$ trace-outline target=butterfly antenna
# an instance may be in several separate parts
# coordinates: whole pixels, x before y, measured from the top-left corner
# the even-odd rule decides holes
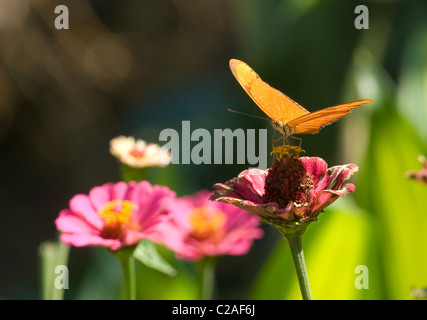
[[[231,109],[228,108],[228,111],[239,114],[251,117],[260,119],[265,120],[271,122],[271,120],[264,117],[257,116],[245,113]]]

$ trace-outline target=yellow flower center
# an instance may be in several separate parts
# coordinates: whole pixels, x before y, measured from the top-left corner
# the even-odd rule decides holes
[[[100,217],[104,219],[104,227],[101,233],[101,237],[108,239],[123,239],[128,229],[137,230],[137,225],[132,217],[132,213],[136,205],[131,202],[127,200],[123,201],[118,200],[114,200],[107,203],[98,213]]]
[[[220,210],[210,207],[199,207],[191,210],[190,215],[190,221],[192,225],[192,230],[190,236],[197,240],[201,241],[209,239],[211,242],[216,243],[220,242],[224,237],[224,232],[223,227],[226,221],[225,214]]]
[[[294,159],[299,158],[299,154],[306,151],[302,149],[302,148],[298,146],[282,145],[283,146],[274,147],[273,151],[270,154],[275,156],[279,159],[288,158],[292,158]]]

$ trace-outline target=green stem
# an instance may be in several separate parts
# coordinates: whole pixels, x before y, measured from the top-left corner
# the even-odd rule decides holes
[[[122,299],[125,300],[136,300],[136,279],[135,264],[135,260],[133,256],[133,248],[124,248],[117,251],[115,255],[119,258],[122,268],[123,274],[123,278]]]
[[[302,234],[296,233],[286,234],[285,238],[288,242],[291,252],[294,264],[296,271],[301,293],[303,300],[312,300],[312,298],[307,273],[304,256],[302,246]]]
[[[215,273],[216,259],[212,258],[206,258],[202,260],[200,265],[201,267],[199,278],[199,300],[212,300],[213,298],[214,287]]]
[[[148,169],[148,167],[138,168],[133,167],[123,164],[121,164],[121,174],[123,181],[129,182],[130,181],[136,181],[138,182],[144,180],[146,177]]]

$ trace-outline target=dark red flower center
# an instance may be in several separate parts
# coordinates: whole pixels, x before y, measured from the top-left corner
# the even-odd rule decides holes
[[[307,173],[303,163],[298,156],[293,155],[293,153],[286,152],[279,155],[269,171],[265,181],[265,192],[263,198],[263,202],[273,202],[278,203],[280,208],[284,208],[291,202],[298,204],[302,204],[306,203],[308,191],[313,187],[313,183],[312,176]]]

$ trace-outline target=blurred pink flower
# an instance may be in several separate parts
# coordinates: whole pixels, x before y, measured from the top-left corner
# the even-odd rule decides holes
[[[175,197],[175,193],[166,187],[160,186],[152,186],[148,181],[142,181],[138,183],[132,181],[128,182],[109,183],[92,188],[88,195],[82,194],[75,195],[69,202],[69,208],[62,210],[55,222],[58,230],[63,232],[60,237],[62,242],[78,247],[87,246],[104,246],[114,250],[135,244],[143,238],[151,239],[157,226],[164,220]]]
[[[279,225],[291,222],[313,221],[317,219],[317,215],[338,198],[354,191],[356,187],[350,183],[343,185],[358,169],[357,165],[349,164],[335,166],[328,169],[327,164],[323,159],[316,157],[291,157],[286,155],[275,161],[271,168],[264,170],[255,169],[245,170],[236,177],[224,183],[218,183],[214,185],[215,193],[210,199],[213,200],[233,204],[262,218],[266,222]]]
[[[136,139],[133,137],[118,136],[120,137],[113,138],[110,142],[110,153],[118,159],[124,164],[136,168],[141,168],[155,166],[166,167],[171,161],[171,155],[168,151],[163,151],[161,146],[153,143],[148,143],[141,139]]]
[[[159,225],[160,236],[157,242],[163,243],[167,247],[176,253],[178,258],[183,260],[194,261],[199,260],[207,256],[230,255],[242,255],[247,253],[252,245],[254,239],[263,237],[263,232],[259,225],[260,219],[234,206],[222,203],[217,203],[209,201],[209,196],[213,193],[206,190],[203,190],[192,196],[187,196],[177,199],[173,209],[169,215],[166,222]]]
[[[423,164],[423,168],[417,171],[410,171],[406,172],[406,177],[414,179],[424,184],[427,184],[427,160],[424,156],[420,155],[418,158],[419,161]]]

